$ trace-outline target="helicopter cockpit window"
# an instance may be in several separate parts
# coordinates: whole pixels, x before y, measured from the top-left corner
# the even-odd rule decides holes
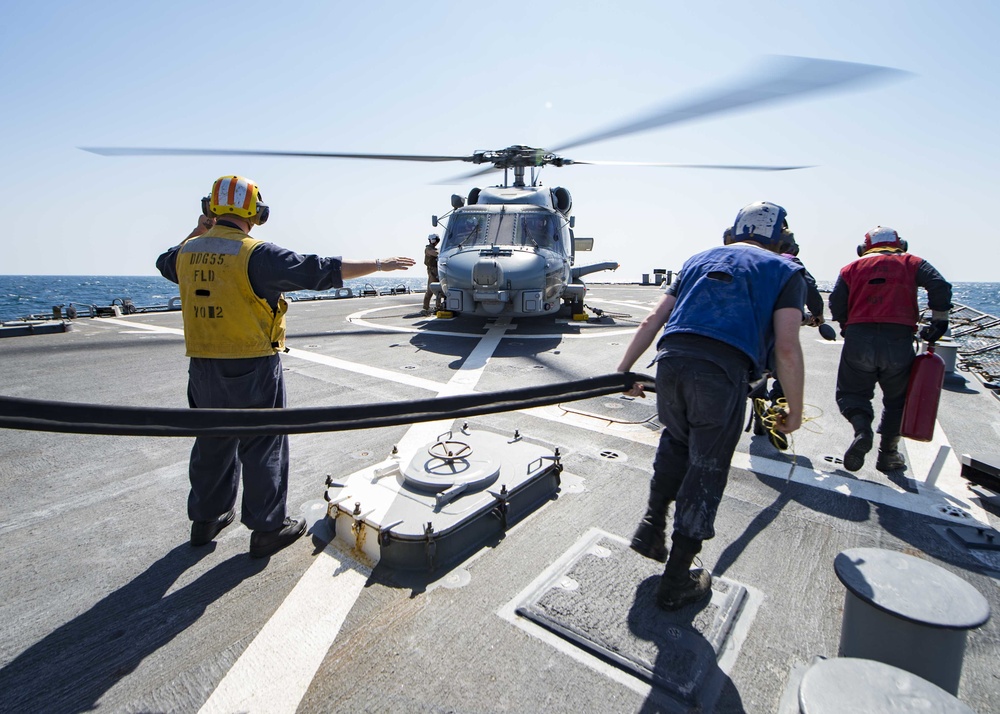
[[[519,243],[526,246],[550,249],[558,249],[560,245],[558,220],[555,216],[545,213],[526,213],[520,215]]]
[[[465,246],[489,244],[488,233],[489,215],[485,213],[464,213],[455,216],[450,219],[448,231],[443,249]]]

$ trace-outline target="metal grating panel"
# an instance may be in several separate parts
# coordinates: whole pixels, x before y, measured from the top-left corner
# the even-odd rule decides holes
[[[687,703],[697,703],[706,693],[701,690],[718,668],[717,662],[747,597],[746,589],[734,581],[715,579],[711,600],[672,612],[660,610],[654,602],[663,565],[633,553],[622,539],[596,530],[587,540],[577,544],[571,557],[562,559],[559,567],[520,603],[517,612],[582,647],[630,671]]]

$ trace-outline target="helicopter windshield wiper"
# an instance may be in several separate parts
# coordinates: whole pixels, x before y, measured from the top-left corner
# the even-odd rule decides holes
[[[475,228],[467,234],[457,246],[457,248],[462,248],[469,239],[472,238],[478,239],[482,226],[481,222],[477,222]]]

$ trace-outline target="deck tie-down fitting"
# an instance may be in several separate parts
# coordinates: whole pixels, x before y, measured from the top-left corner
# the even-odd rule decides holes
[[[508,493],[506,485],[502,483],[500,492],[488,491],[496,500],[497,502],[494,508],[494,513],[500,518],[503,532],[506,532],[508,527],[507,518],[509,508]]]
[[[432,522],[426,522],[424,529],[424,535],[426,540],[425,549],[427,563],[430,571],[434,571],[434,562],[436,554],[436,544],[434,536],[434,528]]]

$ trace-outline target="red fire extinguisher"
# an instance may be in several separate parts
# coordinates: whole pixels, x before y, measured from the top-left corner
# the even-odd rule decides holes
[[[929,343],[926,352],[916,356],[912,364],[907,390],[900,435],[907,438],[926,442],[932,440],[945,372],[945,364],[943,359],[934,352],[934,343]]]

